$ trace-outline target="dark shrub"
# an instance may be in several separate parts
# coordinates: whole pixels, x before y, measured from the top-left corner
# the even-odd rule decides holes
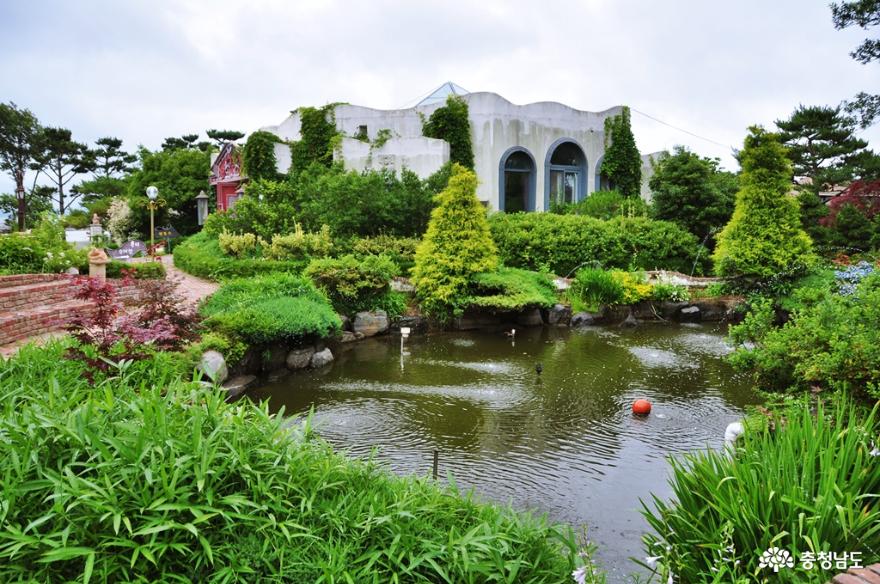
[[[399,273],[398,267],[386,256],[368,256],[359,260],[350,254],[337,259],[323,259],[313,260],[304,272],[317,286],[327,294],[336,310],[344,314],[352,314],[359,311],[379,309],[384,305],[384,299],[390,292],[390,280]]]

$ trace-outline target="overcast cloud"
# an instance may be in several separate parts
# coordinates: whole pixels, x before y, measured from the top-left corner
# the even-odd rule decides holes
[[[702,154],[721,157],[726,167],[736,168],[729,149],[740,144],[747,126],[787,116],[799,104],[836,104],[862,90],[880,90],[880,64],[860,65],[847,54],[868,34],[859,29],[835,31],[827,2],[814,0],[667,1],[589,0],[578,2],[472,0],[433,2],[378,0],[368,2],[255,0],[167,1],[78,1],[3,0],[0,6],[0,98],[31,109],[44,124],[69,127],[77,139],[91,142],[105,134],[124,138],[127,149],[159,147],[164,137],[216,128],[248,130],[280,122],[294,107],[340,101],[381,108],[406,106],[449,79],[472,91],[495,91],[515,103],[552,100],[595,112],[621,103],[727,146],[713,145],[634,113],[633,126],[642,153],[684,144]],[[862,134],[880,150],[880,126]],[[3,176],[0,192],[12,192],[12,182]]]

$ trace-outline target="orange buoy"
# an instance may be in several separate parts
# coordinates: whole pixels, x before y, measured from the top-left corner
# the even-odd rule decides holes
[[[650,414],[652,407],[651,403],[645,399],[639,399],[634,402],[632,406],[632,410],[633,414],[641,416],[645,416]]]

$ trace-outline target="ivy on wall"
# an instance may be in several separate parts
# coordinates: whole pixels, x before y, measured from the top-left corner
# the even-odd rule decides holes
[[[277,163],[275,152],[275,144],[281,140],[275,135],[266,131],[256,131],[249,136],[243,149],[243,162],[245,174],[252,180],[261,179],[278,179]]]
[[[631,127],[630,114],[630,109],[624,105],[620,114],[605,119],[605,152],[600,171],[622,195],[629,197],[640,195],[641,185],[641,157],[635,142]]]
[[[423,122],[423,136],[431,138],[443,139],[450,144],[450,162],[460,164],[473,170],[474,164],[474,157],[471,136],[467,102],[457,95],[449,95],[445,105],[435,110],[427,120]]]
[[[342,140],[335,123],[335,108],[338,104],[327,104],[321,108],[303,107],[298,109],[301,124],[300,133],[300,140],[291,142],[291,172],[299,172],[315,162],[330,168],[333,161],[333,152]]]

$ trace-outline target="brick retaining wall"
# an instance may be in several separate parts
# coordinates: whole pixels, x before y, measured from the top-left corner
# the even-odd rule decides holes
[[[89,310],[89,302],[75,299],[76,278],[66,275],[42,274],[21,274],[23,275],[0,276],[0,346],[47,333],[62,330],[75,315]],[[121,280],[110,280],[117,284],[118,298],[126,305],[136,304],[140,299],[140,293],[136,283],[126,286],[121,286]]]

